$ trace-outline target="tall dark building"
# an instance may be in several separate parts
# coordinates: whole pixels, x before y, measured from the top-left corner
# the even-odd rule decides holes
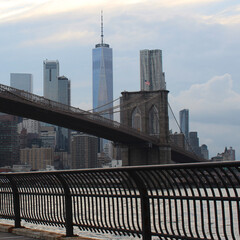
[[[188,139],[189,135],[189,111],[188,109],[184,109],[179,112],[180,124],[180,129],[181,131],[184,135],[186,140]]]
[[[190,151],[192,151],[197,155],[200,157],[202,157],[201,150],[201,148],[199,146],[199,142],[198,133],[196,132],[190,132],[189,135],[189,141],[190,147]]]
[[[17,129],[18,117],[11,115],[0,115],[0,167],[7,166],[11,166],[14,164],[18,164],[19,162],[19,139]]]
[[[98,139],[97,137],[85,134],[78,134],[74,136],[73,135],[71,142],[71,147],[72,165],[72,169],[91,168],[97,168],[98,166],[97,161],[98,143]]]
[[[67,77],[63,76],[59,76],[61,77],[58,77],[58,102],[59,102],[66,105],[71,105],[71,100],[70,90],[71,84],[70,80]],[[62,127],[58,127],[58,133],[57,140],[58,150],[63,151],[70,151],[70,130]]]

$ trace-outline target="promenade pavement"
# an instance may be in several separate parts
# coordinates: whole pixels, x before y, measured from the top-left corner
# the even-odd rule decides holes
[[[14,229],[12,225],[2,224],[0,222],[0,240],[31,240],[35,239],[48,240],[100,240],[86,237],[74,236],[76,237],[66,237],[62,234],[55,233],[42,230],[31,229],[23,227],[21,228],[15,228]]]
[[[10,233],[0,232],[0,239],[3,240],[32,240],[35,238],[31,238],[23,236],[16,235],[12,233]]]

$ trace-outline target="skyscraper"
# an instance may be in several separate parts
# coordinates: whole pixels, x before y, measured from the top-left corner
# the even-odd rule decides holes
[[[59,63],[56,59],[56,61],[52,61],[46,60],[43,62],[43,66],[44,84],[44,97],[54,101],[58,101],[58,86],[59,68]]]
[[[71,105],[70,98],[70,81],[67,77],[63,76],[59,76],[61,77],[58,77],[58,102],[59,102],[66,105]],[[57,141],[59,150],[62,150],[69,151],[70,141],[70,130],[65,128],[59,127],[58,128],[58,137]]]
[[[24,73],[11,73],[10,76],[10,85],[11,87],[26,91],[32,93],[33,93],[33,78],[32,74]]]
[[[109,47],[109,45],[104,43],[103,38],[103,16],[101,16],[101,43],[96,45],[92,52],[93,68],[93,106],[95,113],[103,110],[108,109],[113,107],[113,75],[112,52],[112,48]],[[113,119],[113,114],[111,109],[104,117],[111,119]],[[105,106],[100,108],[98,107],[105,105]]]
[[[184,134],[186,140],[187,138],[188,140],[189,134],[189,111],[188,109],[184,109],[179,112],[180,122],[180,128],[182,133]]]
[[[59,102],[66,105],[71,105],[70,98],[71,97],[70,94],[70,86],[71,82],[70,81],[67,77],[63,76],[59,76],[61,77],[58,77],[58,102]]]
[[[201,152],[201,148],[199,146],[199,142],[198,133],[196,132],[189,132],[189,137],[190,151],[195,153],[197,156],[202,157]]]
[[[45,60],[43,63],[44,86],[44,97],[49,99],[66,105],[70,105],[70,80],[64,76],[59,76],[59,64],[58,60]],[[69,130],[61,127],[56,127],[57,131],[57,149],[60,150],[65,151],[69,151]],[[43,125],[48,125],[49,127],[48,123]]]
[[[92,59],[93,63],[92,67],[93,73],[92,77],[93,81],[93,89],[92,87],[93,95],[93,106],[94,112],[99,112],[104,110],[109,109],[103,116],[112,120],[113,118],[113,80],[113,75],[112,52],[112,48],[109,47],[109,44],[104,43],[103,38],[103,17],[101,14],[101,43],[95,45],[95,47],[92,51]],[[107,142],[104,140],[99,146],[99,150],[102,151],[103,145]]]
[[[165,73],[163,72],[162,63],[162,50],[157,49],[155,50],[141,50],[140,53],[140,73],[141,91],[151,91],[162,90],[166,90]]]

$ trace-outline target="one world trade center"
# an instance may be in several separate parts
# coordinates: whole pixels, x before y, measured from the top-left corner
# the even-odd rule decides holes
[[[103,17],[101,14],[101,43],[97,44],[92,51],[93,69],[92,73],[93,75],[92,80],[93,78],[93,89],[92,87],[93,95],[93,111],[98,112],[104,117],[113,120],[113,73],[112,52],[112,48],[109,47],[109,44],[104,43],[103,38]],[[100,150],[102,150],[103,144],[107,142],[105,140],[100,146]]]

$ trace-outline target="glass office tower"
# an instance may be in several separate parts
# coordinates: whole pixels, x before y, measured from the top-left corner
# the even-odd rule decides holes
[[[94,50],[93,48],[93,107],[95,112],[99,112],[103,110],[108,109],[113,107],[113,79],[112,56],[112,49],[106,44],[98,44]],[[112,108],[111,110],[107,112],[107,114],[103,116],[106,117],[110,119],[113,119]],[[102,106],[104,107],[99,107]]]
[[[54,101],[58,101],[58,86],[59,68],[59,63],[56,59],[56,61],[53,61],[45,60],[43,63],[44,85],[44,97]]]
[[[11,73],[10,76],[10,85],[11,87],[26,91],[32,93],[33,93],[33,75],[28,73]]]
[[[112,48],[109,47],[109,45],[103,42],[103,18],[101,15],[101,43],[96,45],[92,52],[92,59],[93,63],[92,68],[93,77],[92,75],[93,83],[93,89],[92,87],[93,95],[93,106],[94,112],[100,112],[104,110],[107,110],[103,116],[112,120],[113,120],[113,82],[113,75],[112,52]],[[100,150],[102,150],[103,146],[107,141],[103,141],[103,144],[100,144]]]

